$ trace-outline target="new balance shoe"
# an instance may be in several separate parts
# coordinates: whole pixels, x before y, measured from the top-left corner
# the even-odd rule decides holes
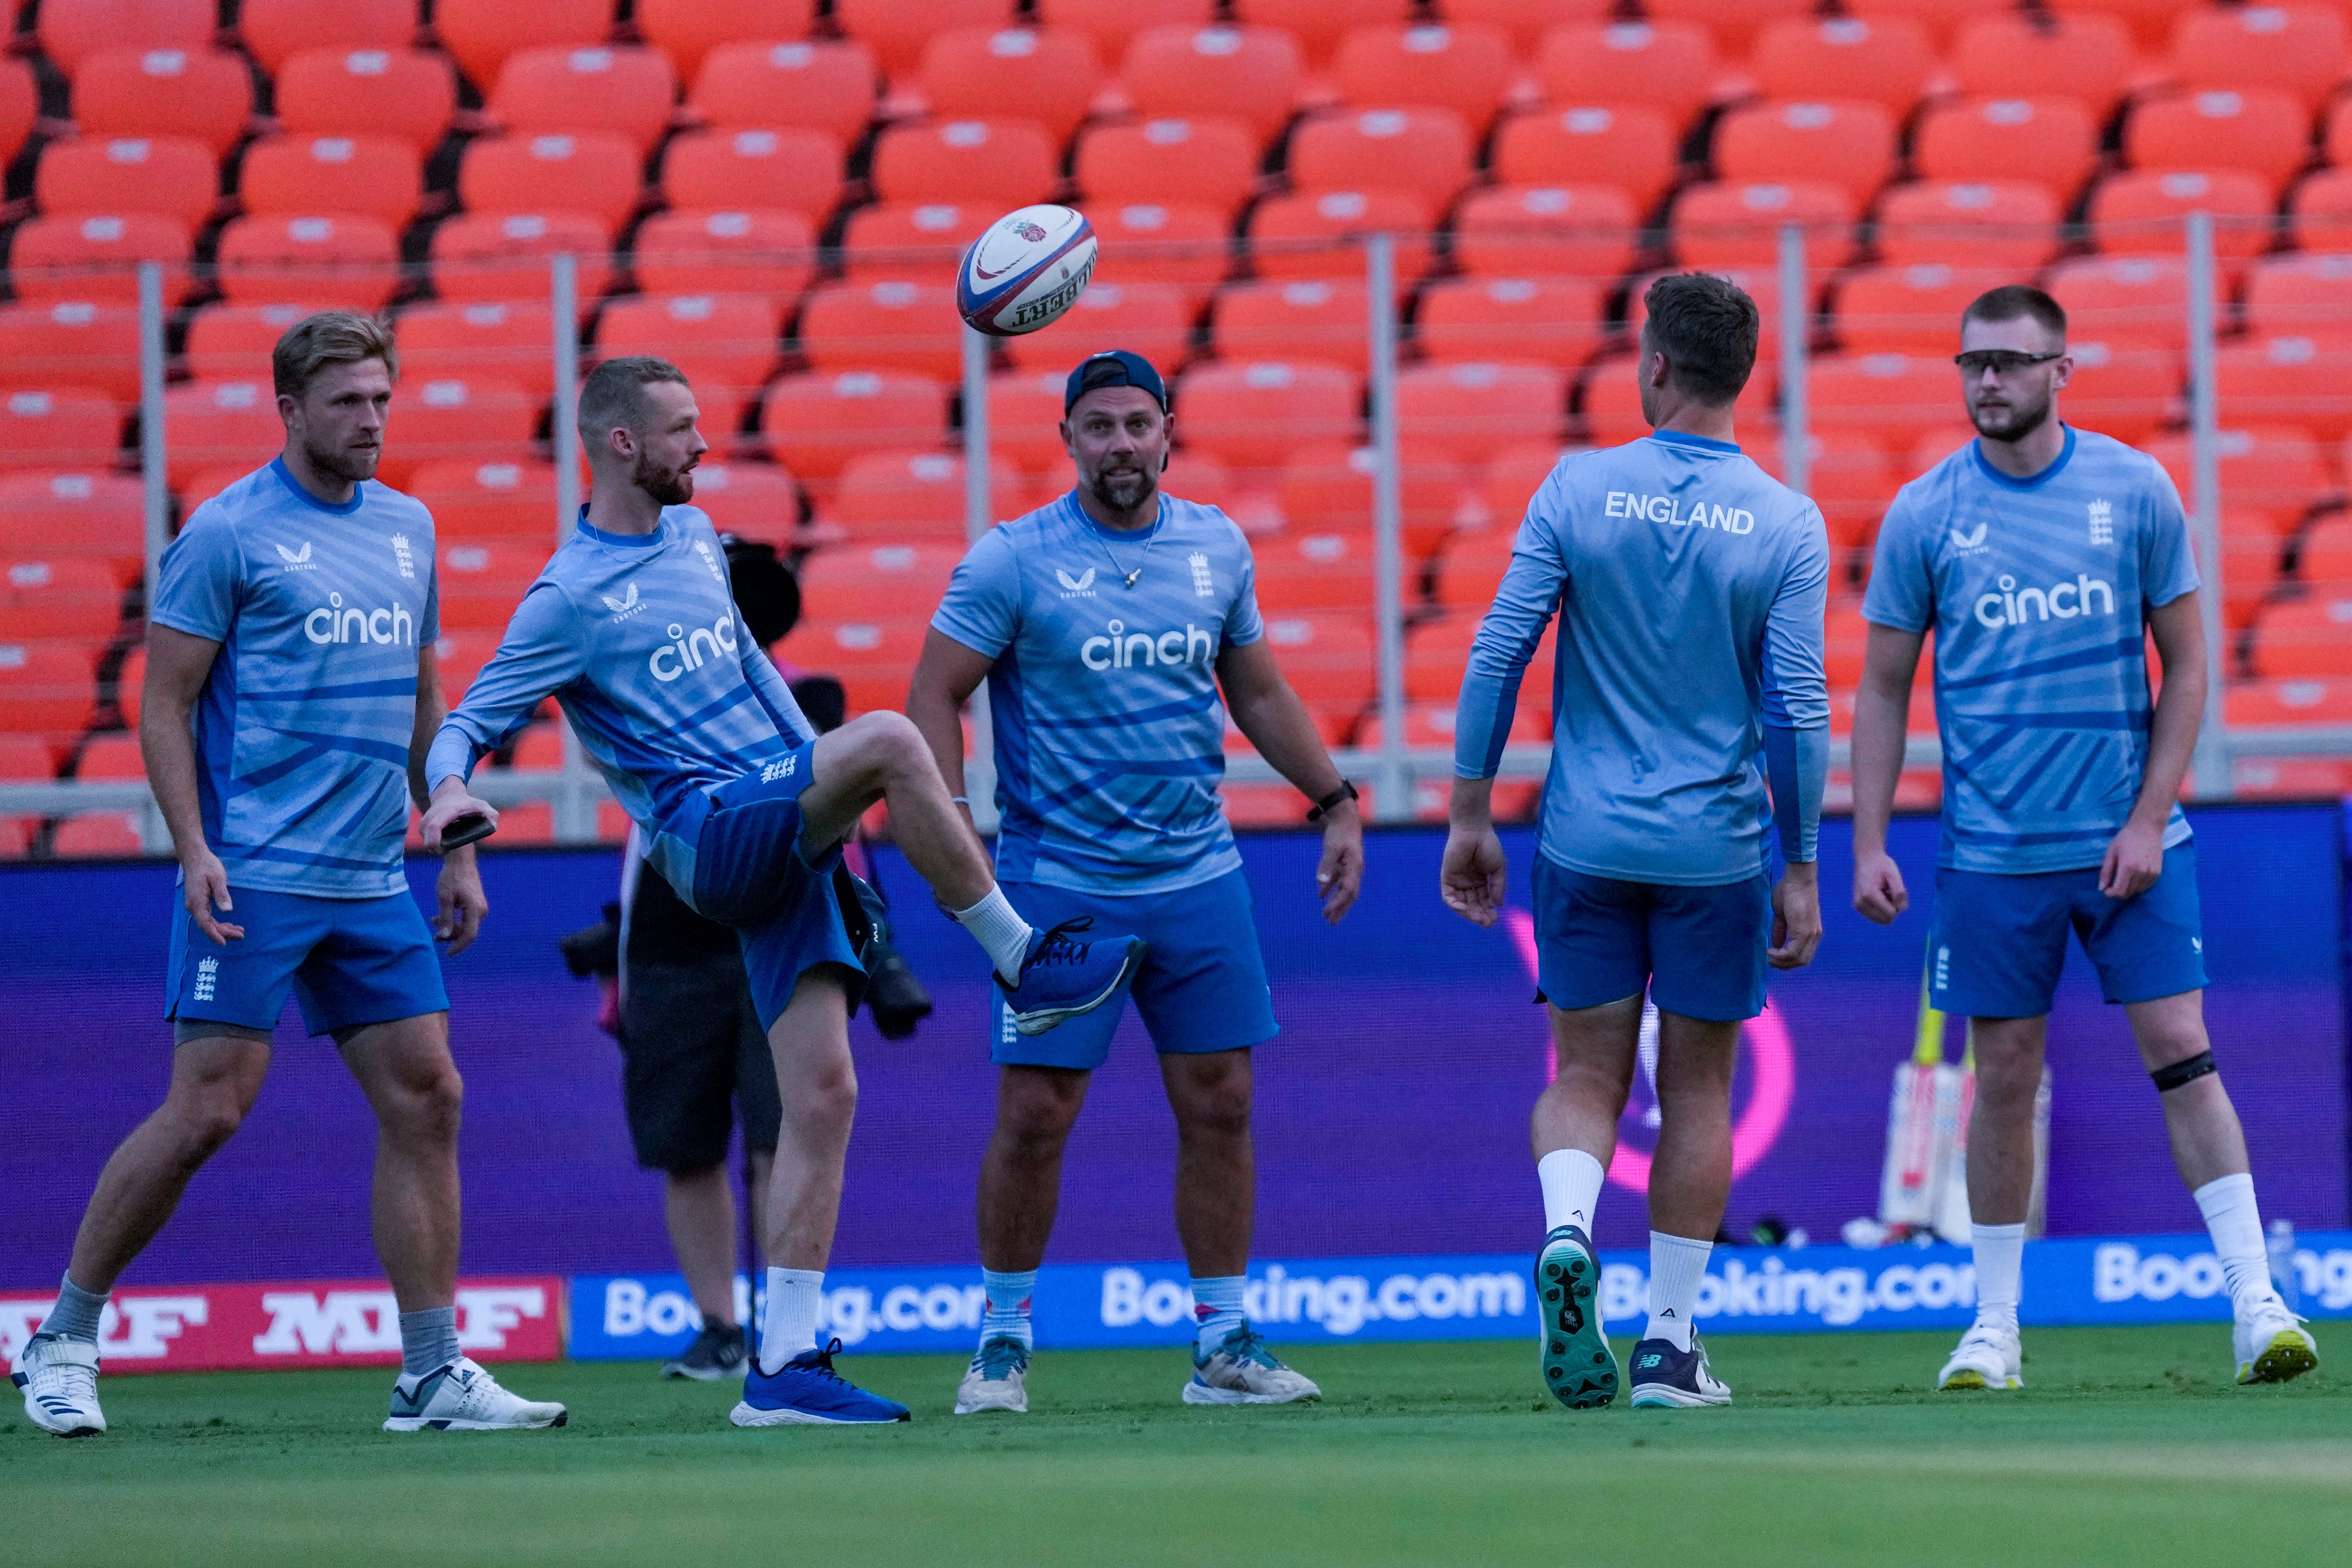
[[[1182,1389],[1183,1404],[1198,1405],[1264,1405],[1320,1400],[1320,1389],[1315,1383],[1280,1362],[1253,1327],[1246,1322],[1234,1329],[1204,1358],[1195,1347],[1193,1357],[1194,1374]]]
[[[2021,1335],[2015,1324],[1990,1323],[1980,1320],[1969,1327],[1938,1376],[1936,1387],[1940,1390],[2000,1390],[2022,1388]]]
[[[402,1374],[395,1381],[383,1429],[391,1432],[533,1429],[563,1426],[569,1418],[564,1405],[525,1400],[503,1388],[489,1373],[468,1357],[462,1357],[418,1378]]]
[[[1025,1391],[1025,1376],[1030,1358],[1029,1348],[1010,1335],[994,1335],[982,1342],[958,1388],[954,1411],[958,1415],[991,1412],[1025,1413],[1028,1407]]]
[[[1560,1403],[1571,1409],[1597,1408],[1612,1403],[1618,1388],[1619,1371],[1593,1302],[1599,1274],[1588,1235],[1579,1227],[1566,1225],[1550,1232],[1534,1264],[1534,1279],[1540,1329],[1540,1363],[1545,1385]]]
[[[2239,1384],[2287,1382],[2316,1367],[2317,1362],[2315,1340],[2274,1291],[2268,1293],[2249,1310],[2236,1318],[2233,1335]]]
[[[1645,1339],[1635,1344],[1631,1362],[1631,1405],[1637,1408],[1685,1408],[1727,1405],[1733,1397],[1730,1389],[1712,1373],[1701,1338],[1694,1330],[1689,1351],[1678,1350],[1669,1339]]]
[[[740,1427],[835,1424],[886,1424],[910,1420],[910,1412],[904,1406],[857,1387],[834,1371],[834,1356],[843,1346],[836,1337],[823,1348],[803,1352],[773,1373],[765,1373],[753,1357],[746,1373],[742,1398],[730,1413],[730,1422]]]
[[[104,1434],[108,1427],[95,1391],[100,1357],[95,1342],[38,1332],[32,1337],[12,1368],[11,1382],[23,1392],[27,1417],[38,1427],[61,1437],[73,1438]]]
[[[1110,999],[1133,973],[1147,949],[1143,940],[1131,936],[1097,937],[1081,941],[1073,934],[1092,930],[1093,916],[1079,916],[1034,933],[1019,974],[1009,985],[1002,975],[995,977],[1016,1030],[1024,1036],[1038,1036],[1071,1018],[1088,1013]]]
[[[741,1374],[750,1357],[748,1337],[742,1326],[707,1322],[692,1342],[679,1356],[663,1364],[659,1374],[666,1378],[719,1382]]]

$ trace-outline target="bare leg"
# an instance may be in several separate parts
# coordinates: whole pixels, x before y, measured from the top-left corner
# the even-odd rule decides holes
[[[171,1216],[194,1173],[231,1137],[257,1100],[271,1056],[268,1042],[246,1037],[215,1037],[191,1040],[176,1047],[166,1100],[113,1152],[102,1172],[79,1226],[67,1272],[80,1289],[100,1295],[110,1291],[121,1273]]]
[[[1971,1218],[1979,1226],[2006,1226],[2024,1223],[2028,1217],[2034,1169],[2032,1115],[2042,1070],[2047,1031],[2047,1016],[2023,1018],[1975,1018],[1969,1022],[1969,1041],[1975,1059],[1975,1092],[1967,1144],[1966,1166]]]
[[[765,1267],[765,1244],[763,1226],[760,1222],[765,1197],[770,1189],[774,1161],[774,1150],[748,1150],[745,1158],[745,1187],[749,1201],[748,1207],[751,1216],[749,1268],[753,1277],[759,1276]]]
[[[1177,1230],[1193,1277],[1201,1279],[1231,1277],[1245,1272],[1254,1229],[1255,1168],[1250,1122],[1254,1079],[1250,1051],[1245,1048],[1206,1054],[1161,1053],[1159,1059],[1180,1138],[1175,1185]]]
[[[1698,1020],[1662,1010],[1657,1077],[1662,1124],[1654,1157],[1648,1196],[1651,1228],[1671,1236],[1711,1242],[1720,1227],[1732,1175],[1730,1094],[1739,1027],[1737,1022]]]
[[[664,1174],[665,1223],[675,1254],[705,1324],[735,1325],[733,1279],[737,1248],[736,1213],[730,1171],[722,1163]]]
[[[1635,1067],[1643,997],[1636,995],[1578,1011],[1549,1007],[1558,1075],[1538,1100],[1531,1119],[1531,1139],[1536,1160],[1558,1150],[1578,1149],[1592,1156],[1605,1169],[1613,1156],[1619,1119],[1624,1110]]]
[[[790,1005],[768,1032],[783,1109],[779,1138],[767,1193],[763,1230],[769,1267],[810,1270],[824,1269],[838,1220],[845,1152],[855,1115],[858,1085],[848,1042],[846,1000],[841,982],[829,967],[802,974]]]
[[[446,1013],[436,1013],[362,1028],[342,1044],[341,1051],[373,1106],[380,1124],[372,1208],[376,1247],[403,1312],[441,1308],[453,1304],[459,1249],[460,1209],[457,1145],[463,1095],[462,1079],[449,1052]]]
[[[1085,1098],[1091,1074],[1081,1070],[1013,1065],[1002,1068],[997,1119],[981,1171],[977,1204],[981,1257],[984,1268],[994,1272],[1026,1272],[1041,1266],[1057,1209],[1063,1152]]]
[[[815,744],[813,781],[799,797],[804,822],[802,844],[811,858],[846,839],[864,813],[877,801],[887,802],[896,845],[940,900],[952,910],[963,910],[983,900],[995,883],[982,847],[954,805],[928,744],[911,721],[900,714],[887,711],[865,714],[820,738]]]
[[[2185,1183],[2193,1191],[2221,1177],[2250,1172],[2250,1162],[2240,1121],[2219,1074],[2214,1072],[2160,1095],[2172,1151]],[[2189,1059],[2210,1049],[2201,1008],[2201,990],[2126,1005],[2125,1010],[2145,1064],[2151,1072]]]

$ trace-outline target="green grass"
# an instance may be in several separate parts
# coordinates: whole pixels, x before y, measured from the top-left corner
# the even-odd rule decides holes
[[[103,1384],[112,1432],[69,1445],[37,1433],[12,1405],[0,1421],[0,1558],[11,1564],[513,1563],[1035,1565],[1325,1563],[1771,1564],[2342,1563],[2352,1551],[2352,1390],[2323,1370],[2284,1388],[2231,1386],[2226,1331],[2208,1327],[2032,1331],[2023,1394],[1938,1395],[1923,1390],[1949,1348],[1943,1334],[1725,1338],[1711,1348],[1738,1402],[1727,1411],[1565,1413],[1539,1391],[1532,1348],[1514,1342],[1307,1348],[1296,1358],[1328,1391],[1320,1406],[1253,1410],[1183,1408],[1179,1352],[1066,1352],[1040,1357],[1028,1417],[952,1418],[958,1361],[938,1357],[857,1357],[844,1369],[915,1407],[916,1421],[892,1429],[736,1431],[725,1423],[735,1387],[658,1382],[646,1363],[514,1367],[516,1388],[571,1404],[568,1428],[534,1434],[394,1436],[379,1433],[385,1374],[325,1372],[124,1377]]]

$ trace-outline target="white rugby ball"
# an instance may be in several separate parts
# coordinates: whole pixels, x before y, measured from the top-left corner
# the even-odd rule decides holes
[[[1094,269],[1097,247],[1096,235],[1085,215],[1057,205],[1035,205],[1018,209],[993,222],[966,250],[958,268],[957,306],[964,321],[975,330],[992,336],[1008,337],[1033,332],[1058,319],[1084,291]]]

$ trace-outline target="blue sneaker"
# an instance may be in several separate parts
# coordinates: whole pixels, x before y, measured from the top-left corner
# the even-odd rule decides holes
[[[824,1347],[802,1352],[772,1375],[762,1371],[755,1355],[747,1373],[742,1398],[730,1413],[730,1422],[740,1427],[822,1424],[886,1424],[910,1420],[908,1408],[858,1388],[834,1371],[833,1358],[843,1347],[837,1337]]]
[[[1147,948],[1142,940],[1129,935],[1076,941],[1070,933],[1091,930],[1094,918],[1081,915],[1034,933],[1015,984],[1007,985],[1002,976],[995,977],[1015,1027],[1024,1036],[1040,1036],[1070,1018],[1085,1015],[1108,1001],[1132,975]]]
[[[1635,1407],[1682,1408],[1727,1405],[1732,1402],[1731,1390],[1712,1373],[1702,1341],[1694,1330],[1689,1351],[1678,1350],[1670,1341],[1661,1338],[1644,1339],[1636,1344],[1632,1360],[1632,1405]]]
[[[1534,1273],[1540,1330],[1540,1362],[1546,1387],[1570,1409],[1597,1408],[1612,1403],[1620,1376],[1593,1300],[1600,1274],[1588,1235],[1579,1227],[1566,1225],[1550,1232],[1537,1259]]]

